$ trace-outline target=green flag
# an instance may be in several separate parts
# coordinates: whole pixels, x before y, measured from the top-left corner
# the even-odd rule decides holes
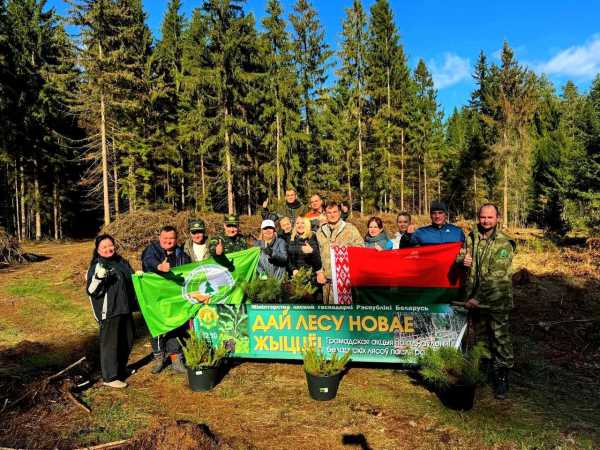
[[[261,249],[257,247],[228,254],[227,257],[218,257],[173,268],[170,272],[164,274],[148,273],[133,276],[133,283],[140,308],[152,336],[158,336],[178,327],[194,316],[201,306],[194,294],[200,293],[210,296],[210,303],[229,303],[238,304],[243,302],[243,282],[251,280],[255,275]]]

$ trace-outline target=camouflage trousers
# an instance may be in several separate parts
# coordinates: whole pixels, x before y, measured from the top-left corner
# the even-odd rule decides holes
[[[514,358],[510,330],[510,311],[489,311],[477,310],[471,312],[472,325],[474,337],[476,342],[484,342],[487,346],[492,356],[491,362],[494,369],[505,368],[509,369],[513,367]]]

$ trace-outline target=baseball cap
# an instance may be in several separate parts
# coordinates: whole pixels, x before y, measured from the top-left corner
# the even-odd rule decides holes
[[[437,200],[431,202],[430,206],[430,210],[431,212],[436,211],[442,211],[446,213],[447,215],[448,211],[447,205],[444,202]]]
[[[239,225],[239,216],[232,214],[230,215],[225,215],[224,218],[224,224],[229,225]]]
[[[194,219],[189,221],[189,230],[192,231],[205,231],[205,224],[203,220],[199,219]]]
[[[274,221],[269,219],[265,219],[267,220],[263,220],[261,224],[261,229],[271,228],[275,229],[276,227]]]

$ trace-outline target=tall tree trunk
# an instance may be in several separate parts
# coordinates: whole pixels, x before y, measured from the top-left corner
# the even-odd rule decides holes
[[[205,175],[204,158],[204,154],[202,153],[201,152],[200,157],[201,177],[202,199],[202,203],[201,207],[203,211],[204,210],[206,205],[206,198],[207,200],[206,193]]]
[[[393,195],[391,172],[391,157],[390,130],[391,100],[390,77],[390,69],[389,65],[386,69],[387,97],[387,156],[388,174],[386,178],[387,186],[389,189],[389,203],[386,200],[386,204],[389,204],[389,207],[388,211],[394,208]]]
[[[419,215],[423,215],[422,203],[421,174],[421,166],[419,161],[418,166],[418,207]]]
[[[182,147],[179,147],[180,151],[180,162],[182,173],[180,181],[180,185],[181,205],[181,209],[184,210],[185,208],[185,174],[184,165],[183,152],[181,148]]]
[[[347,179],[347,184],[348,200],[350,207],[350,211],[352,208],[353,200],[352,196],[351,179],[351,173],[350,160],[349,151],[346,151],[346,157]]]
[[[224,136],[225,144],[225,162],[226,168],[227,190],[228,214],[235,214],[235,206],[233,188],[233,181],[232,166],[231,155],[230,140],[229,131],[226,124]],[[226,107],[224,113],[225,118],[224,123],[227,124],[228,122],[228,115],[229,113]]]
[[[115,216],[118,217],[120,213],[119,200],[119,191],[118,186],[119,178],[118,174],[117,153],[115,145],[114,134],[114,128],[112,132],[111,142],[113,162],[113,200],[114,206]]]
[[[18,164],[15,160],[15,215],[16,219],[15,224],[17,234],[17,238],[20,242],[22,239],[22,233],[21,224],[20,211],[22,207],[20,202],[19,189],[19,181],[18,183],[19,175]]]
[[[35,240],[39,241],[42,237],[41,224],[41,205],[39,180],[38,163],[35,158],[33,162],[34,166],[34,203],[33,203],[35,219]]]
[[[135,211],[137,206],[137,194],[136,183],[134,162],[133,157],[129,163],[128,170],[128,189],[129,211]]]
[[[248,216],[252,216],[251,199],[251,191],[250,180],[250,176],[248,173],[246,176],[246,182],[247,198],[248,202],[247,203],[247,212]]]
[[[59,239],[58,221],[59,219],[59,199],[57,182],[56,179],[53,183],[53,215],[54,235],[54,239],[57,240]]]
[[[502,226],[503,230],[504,229],[508,228],[508,218],[509,220],[508,213],[508,162],[506,161],[504,165],[504,176],[503,199],[503,210],[504,218]]]
[[[364,190],[363,181],[363,161],[362,138],[362,119],[359,104],[358,121],[358,144],[359,166],[359,185],[360,205],[360,209],[361,217],[364,213]]]
[[[103,196],[104,220],[104,226],[110,224],[110,208],[109,199],[108,176],[108,161],[106,139],[106,128],[105,107],[104,96],[102,93],[100,97],[101,121],[100,125],[101,139],[101,148],[102,170]]]
[[[405,171],[404,140],[404,130],[403,128],[400,130],[401,134],[401,172],[400,195],[400,207],[401,211],[405,211],[404,198],[404,181]],[[413,207],[414,209],[414,204]]]
[[[24,240],[29,237],[28,230],[26,226],[26,208],[27,206],[25,196],[25,185],[24,166],[21,158],[20,167],[20,194],[21,202],[20,200],[21,208],[21,232],[22,234],[21,239]]]
[[[106,227],[110,222],[110,210],[109,197],[108,174],[108,160],[106,134],[105,100],[104,93],[100,92],[100,106],[101,120],[100,124],[101,144],[102,173],[103,191],[104,224]],[[98,43],[100,61],[103,59],[103,52],[101,44]]]
[[[428,215],[430,211],[429,210],[429,201],[428,190],[427,169],[427,163],[426,158],[424,155],[423,168],[423,199],[425,214]]]
[[[474,169],[473,174],[473,201],[474,213],[476,214],[478,209],[477,194],[477,182],[476,169]]]
[[[280,167],[281,147],[280,149],[281,141],[281,120],[278,111],[276,114],[276,184],[277,200],[280,201],[281,199],[281,171]]]

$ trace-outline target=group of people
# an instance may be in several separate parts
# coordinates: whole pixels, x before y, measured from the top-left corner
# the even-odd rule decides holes
[[[259,274],[282,279],[286,274],[293,276],[301,268],[309,268],[314,275],[314,283],[320,286],[324,303],[332,303],[331,280],[331,246],[363,246],[382,251],[425,245],[461,242],[463,247],[455,262],[466,271],[465,305],[471,312],[478,338],[486,341],[492,355],[494,389],[497,398],[506,398],[508,390],[508,373],[513,360],[509,328],[509,313],[512,308],[511,262],[515,247],[514,242],[498,228],[499,210],[494,204],[485,204],[478,210],[478,227],[465,236],[462,229],[448,222],[448,208],[442,201],[433,201],[430,206],[431,224],[415,229],[407,212],[397,214],[397,233],[392,237],[387,236],[382,219],[374,215],[367,221],[367,236],[362,236],[356,227],[345,220],[349,213],[349,205],[333,201],[324,202],[319,194],[310,196],[309,208],[305,208],[298,199],[295,191],[291,189],[285,192],[285,201],[280,207],[269,209],[267,200],[263,203],[260,236],[253,244],[261,249],[258,266]],[[124,378],[127,358],[131,349],[133,330],[131,315],[136,301],[131,281],[132,270],[126,261],[115,253],[114,240],[110,235],[98,236],[88,274],[88,290],[96,318],[100,325],[100,341],[102,373],[106,386],[125,387]],[[225,215],[222,233],[212,237],[208,236],[205,224],[200,218],[189,222],[190,237],[182,247],[178,245],[177,229],[167,225],[160,230],[158,241],[150,243],[141,255],[143,272],[166,274],[174,267],[212,257],[217,261],[227,259],[227,254],[248,248],[247,239],[241,234],[239,216]],[[151,372],[158,373],[171,364],[174,370],[185,372],[180,339],[186,332],[185,326],[151,340],[156,363]]]

